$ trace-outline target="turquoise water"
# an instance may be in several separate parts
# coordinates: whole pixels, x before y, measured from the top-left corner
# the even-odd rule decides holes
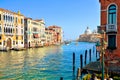
[[[79,60],[80,54],[83,54],[83,58],[86,48],[87,50],[91,49],[92,51],[93,52],[97,52],[94,49],[95,45],[96,44],[92,43],[79,42],[78,44],[74,43],[69,44],[71,45],[53,46],[40,48],[28,49],[24,51],[18,51],[0,52],[0,80],[60,80],[60,77],[63,77],[64,79],[65,80],[73,80],[72,61],[72,56],[73,52],[75,52],[76,58],[76,71],[80,64],[80,58]],[[97,60],[94,54],[96,53],[92,53],[92,61],[93,61]],[[87,63],[89,63],[89,59],[87,59]],[[86,56],[89,57],[89,56],[90,55]]]

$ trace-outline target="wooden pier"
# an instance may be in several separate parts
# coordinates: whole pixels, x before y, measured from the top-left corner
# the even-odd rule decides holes
[[[109,74],[120,75],[120,59],[118,60],[109,61],[109,66],[107,66],[109,67],[105,66],[105,70],[107,67],[108,71]],[[101,69],[102,67],[100,62],[98,61],[94,62],[92,62],[87,65],[84,67],[83,66],[83,71],[87,71],[92,72],[101,73]]]

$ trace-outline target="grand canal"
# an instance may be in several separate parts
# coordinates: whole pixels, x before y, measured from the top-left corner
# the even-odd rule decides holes
[[[14,51],[4,52],[0,52],[0,80],[35,80],[59,80],[61,76],[62,78],[63,76],[64,80],[72,80],[73,76],[72,69],[72,56],[73,52],[75,52],[76,58],[76,71],[80,64],[80,60],[79,58],[82,53],[84,57],[85,50],[87,50],[91,49],[92,51],[92,61],[95,61],[96,59],[95,54],[94,56],[95,51],[94,46],[95,48],[95,44],[94,43],[90,43],[80,42],[78,44],[74,43],[72,43],[69,45],[54,46],[39,48],[28,49],[24,51]],[[89,63],[89,59],[87,59],[87,63]]]

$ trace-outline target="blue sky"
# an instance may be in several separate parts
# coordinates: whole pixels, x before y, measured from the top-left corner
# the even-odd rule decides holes
[[[83,34],[87,26],[92,30],[96,29],[99,24],[100,26],[100,7],[99,0],[0,0],[0,8],[4,8],[10,10],[14,12],[17,12],[19,9],[21,12],[21,14],[23,14],[28,17],[30,17],[34,19],[44,19],[47,27],[52,25],[56,25],[62,27],[62,28],[64,32],[64,39],[74,39],[78,38],[80,34]]]

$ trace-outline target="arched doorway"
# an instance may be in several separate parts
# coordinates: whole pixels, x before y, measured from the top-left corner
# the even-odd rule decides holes
[[[30,41],[29,44],[29,49],[31,45],[30,46]]]
[[[9,37],[7,40],[7,48],[8,46],[11,50],[12,44],[11,43],[11,39]]]

